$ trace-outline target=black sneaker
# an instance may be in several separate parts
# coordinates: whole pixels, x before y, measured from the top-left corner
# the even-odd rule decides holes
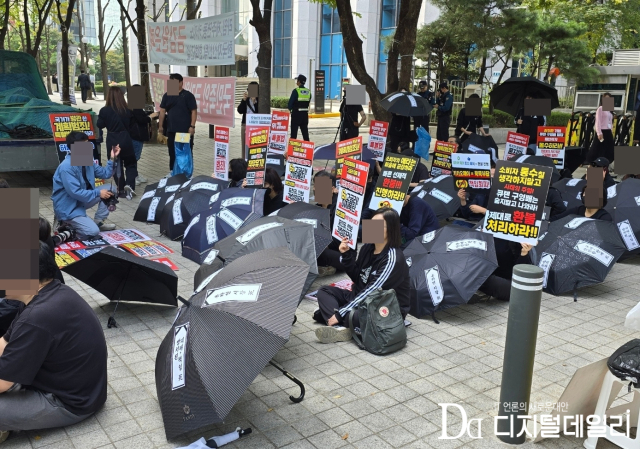
[[[321,324],[325,324],[325,322],[320,311],[320,309],[318,309],[314,311],[313,316],[314,321]]]

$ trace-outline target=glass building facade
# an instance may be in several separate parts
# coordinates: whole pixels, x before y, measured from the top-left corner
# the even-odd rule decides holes
[[[273,5],[273,78],[292,78],[291,70],[292,52],[291,46],[292,36],[292,0],[274,0]]]
[[[396,28],[398,24],[398,17],[400,5],[400,0],[382,0],[381,11],[381,19],[380,34],[379,51],[378,70],[377,83],[378,89],[382,92],[386,92],[387,60],[386,41],[385,37],[394,34]]]
[[[337,9],[333,9],[323,3],[322,8],[321,41],[320,48],[320,69],[325,71],[325,89],[326,95],[330,98],[337,99],[341,99],[341,90],[342,79],[347,76],[347,64],[346,55],[344,51],[343,41]]]

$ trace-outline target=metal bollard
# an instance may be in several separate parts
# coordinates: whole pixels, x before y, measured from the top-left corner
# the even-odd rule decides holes
[[[215,126],[210,124],[209,125],[209,138],[211,139],[215,138]]]
[[[498,438],[508,444],[523,444],[526,439],[526,434],[523,430],[527,420],[518,417],[528,415],[540,310],[544,272],[541,268],[533,265],[520,264],[514,267],[513,272],[503,364],[498,423],[497,426]],[[512,406],[514,402],[518,404],[515,411]],[[525,410],[520,409],[521,404],[525,405]]]

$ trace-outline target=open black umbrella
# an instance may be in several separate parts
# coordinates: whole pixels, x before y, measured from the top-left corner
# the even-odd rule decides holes
[[[483,136],[473,133],[461,144],[461,153],[479,153],[478,149],[487,154],[491,155],[493,161],[498,161],[498,146],[495,142],[492,136]]]
[[[553,168],[551,182],[554,183],[560,180],[561,176],[559,172],[556,168],[555,164],[551,158],[545,156],[539,155],[521,155],[514,161],[516,162],[537,165],[545,167],[549,167]]]
[[[533,77],[513,77],[508,79],[496,87],[489,93],[491,101],[495,109],[505,112],[514,116],[518,113],[519,109],[523,107],[526,95],[535,92],[539,98],[546,98],[551,99],[551,109],[558,108],[559,106],[558,94],[556,88]]]
[[[428,115],[434,107],[430,103],[416,93],[402,92],[398,92],[386,96],[381,102],[381,106],[388,112],[407,117],[422,116]]]
[[[279,177],[284,177],[285,171],[286,162],[283,155],[277,154],[272,154],[268,153],[266,161],[266,167],[273,169],[277,172]]]
[[[228,187],[228,182],[220,180],[207,176],[199,176],[193,178],[191,182],[178,190],[167,203],[162,212],[160,223],[160,232],[173,240],[180,238],[183,234],[188,224],[196,213],[206,210],[219,200],[221,191]]]
[[[629,178],[615,185],[610,188],[615,195],[608,199],[605,209],[611,214],[629,254],[640,254],[640,179],[633,178]]]
[[[294,202],[276,211],[274,215],[313,225],[314,231],[316,257],[318,257],[332,241],[330,221],[330,210],[302,202]]]
[[[261,217],[263,213],[265,189],[237,188],[229,188],[222,191],[218,200],[205,211],[198,213],[192,218],[184,232],[182,243],[182,255],[187,258],[199,264],[203,263],[214,244],[246,225]]]
[[[460,207],[460,200],[457,195],[454,182],[454,178],[450,175],[441,175],[437,177],[429,179],[415,187],[411,194],[420,198],[430,205],[439,220],[443,220],[453,216]]]
[[[449,225],[414,239],[403,252],[409,267],[412,290],[410,313],[417,317],[431,315],[435,322],[435,312],[467,303],[478,289],[494,271],[498,265],[495,252],[493,235],[454,225]]]
[[[563,178],[551,185],[560,192],[562,199],[567,208],[579,207],[583,204],[581,194],[582,190],[586,184],[586,180],[574,178]]]
[[[72,264],[65,266],[62,270],[101,293],[111,301],[141,302],[176,306],[178,298],[178,278],[174,271],[164,264],[138,257],[118,248],[108,246],[93,254]],[[115,308],[113,314],[109,319],[109,327],[115,326]]]
[[[531,256],[533,263],[541,267],[545,272],[543,286],[550,294],[559,295],[573,290],[575,299],[577,289],[603,282],[616,261],[622,256],[626,248],[617,231],[617,226],[612,222],[571,215],[550,223],[547,232],[540,237],[537,246],[532,249]]]
[[[157,354],[155,371],[157,394],[168,440],[223,421],[243,393],[288,340],[298,302],[308,270],[308,265],[296,257],[286,248],[259,251],[243,256],[219,271],[181,308],[171,329],[161,344]],[[298,403],[304,397],[304,386],[286,371],[285,375],[302,387],[302,396],[292,399]]]
[[[134,216],[134,221],[160,223],[162,212],[165,206],[174,194],[184,185],[189,182],[188,178],[183,173],[169,178],[163,178],[157,183],[152,184],[146,187],[145,191],[140,200]]]

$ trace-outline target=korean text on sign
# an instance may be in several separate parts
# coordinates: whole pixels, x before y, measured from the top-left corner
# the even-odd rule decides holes
[[[262,186],[264,183],[264,178],[266,167],[266,159],[268,144],[269,132],[268,128],[252,130],[249,134],[249,152],[247,164],[247,186]]]
[[[478,154],[456,153],[452,155],[452,170],[455,182],[456,189],[482,189],[487,190],[491,188],[491,174],[490,170],[491,164],[490,160],[491,156],[488,154]]]
[[[341,168],[344,161],[347,157],[357,160],[361,160],[362,146],[362,136],[341,141],[336,144],[336,178],[341,179]]]
[[[365,189],[368,175],[369,164],[350,158],[345,158],[343,168],[343,173],[338,192],[338,201],[335,214],[334,225],[332,231],[332,236],[339,240],[347,237],[349,248],[356,249],[357,238],[364,198]]]
[[[440,141],[436,141],[435,146],[431,171],[431,176],[436,177],[442,175],[452,175],[452,162],[451,155],[456,152],[458,144]]]
[[[284,154],[287,148],[287,144],[288,132],[290,116],[289,112],[283,111],[272,111],[271,126],[270,132],[269,147],[268,154]]]
[[[504,160],[508,160],[513,159],[526,154],[527,146],[528,148],[529,136],[527,135],[521,134],[510,131],[508,131],[505,149],[504,154]]]
[[[373,154],[375,159],[382,162],[384,159],[389,124],[388,122],[372,120],[370,126],[368,148]]]
[[[214,174],[216,178],[227,181],[228,179],[229,149],[229,139],[230,131],[228,127],[215,126],[214,143]]]
[[[284,191],[283,200],[289,203],[298,202],[308,202],[309,200],[314,149],[314,143],[300,140],[289,139],[287,155],[287,161],[285,169]]]
[[[536,155],[544,156],[553,159],[557,169],[564,169],[564,163],[566,139],[566,127],[556,127],[542,126],[538,128],[538,135]]]
[[[400,214],[404,204],[404,200],[408,190],[414,173],[418,163],[418,159],[410,156],[405,156],[391,153],[387,153],[382,168],[382,173],[378,180],[368,208],[375,210],[382,207],[390,207],[396,210]]]

